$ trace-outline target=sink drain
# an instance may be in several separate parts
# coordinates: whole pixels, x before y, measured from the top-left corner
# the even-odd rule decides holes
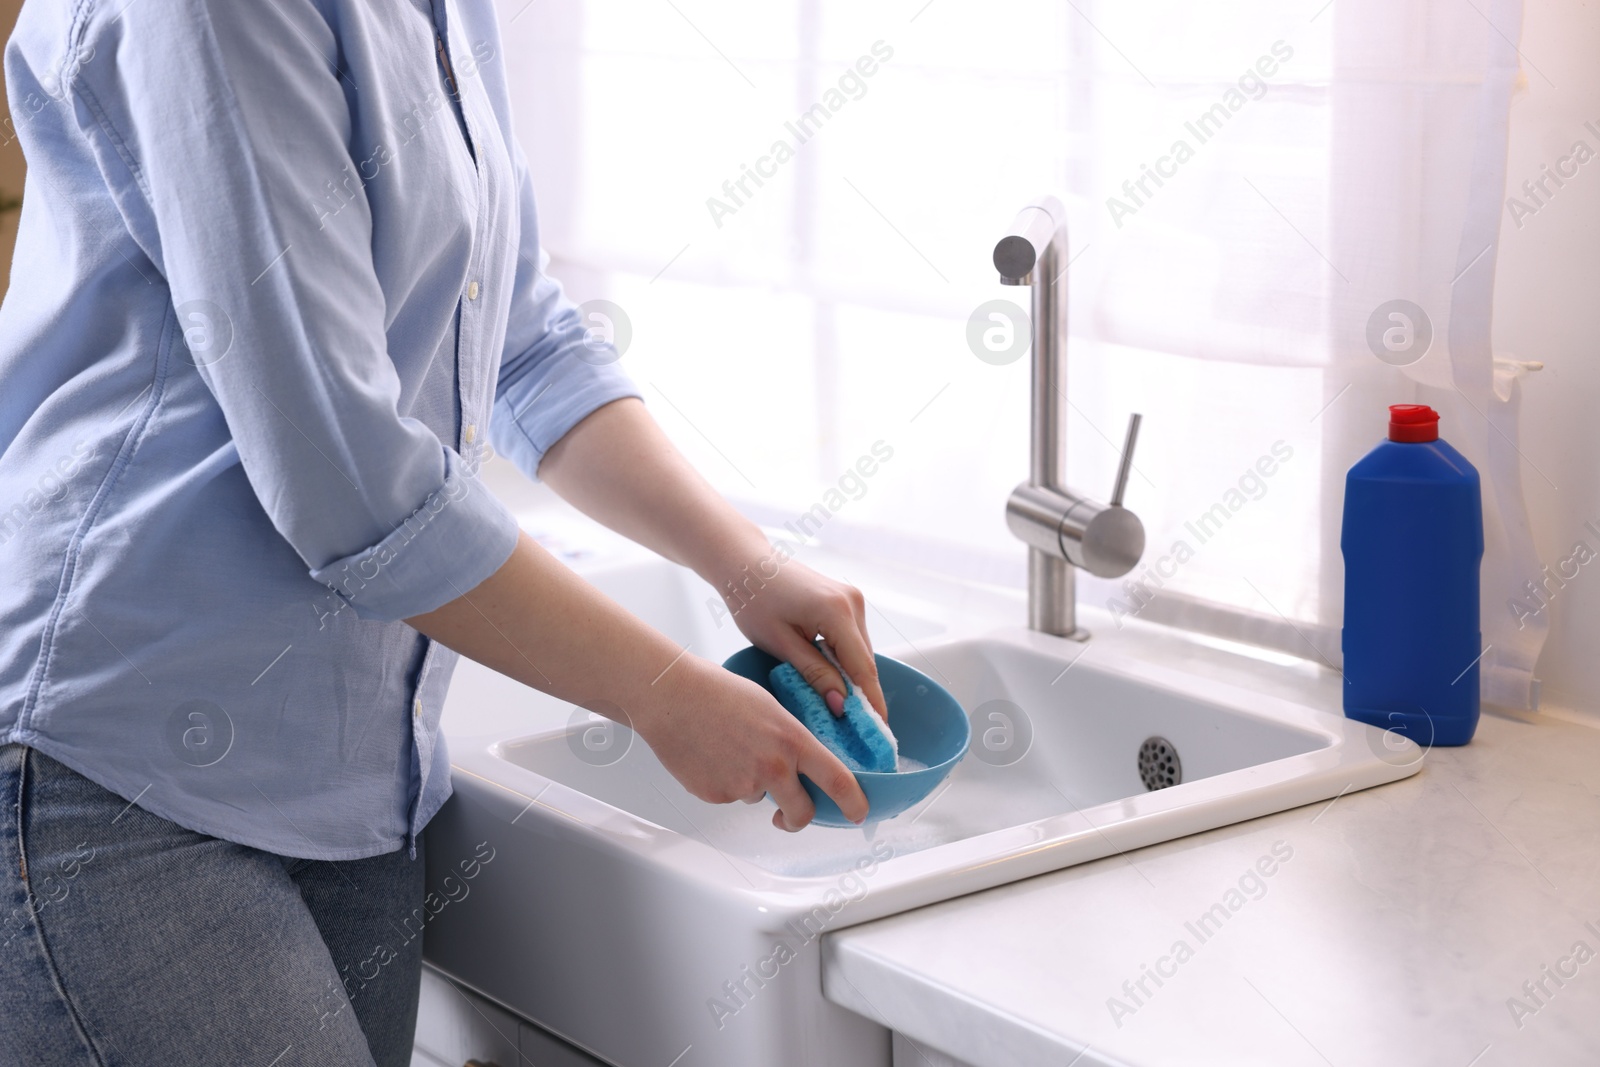
[[[1153,736],[1143,741],[1138,753],[1138,767],[1141,779],[1148,790],[1152,791],[1176,785],[1182,781],[1182,767],[1177,751],[1169,741],[1159,736]]]

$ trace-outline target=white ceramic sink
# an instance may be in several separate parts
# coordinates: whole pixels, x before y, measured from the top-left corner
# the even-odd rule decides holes
[[[869,595],[877,651],[901,658],[946,685],[973,717],[973,750],[941,790],[897,819],[864,830],[812,828],[792,836],[771,829],[769,804],[710,806],[686,794],[637,739],[605,730],[574,709],[463,663],[446,712],[457,794],[429,831],[429,864],[436,881],[481,841],[496,851],[463,899],[442,909],[429,927],[427,953],[437,966],[595,1054],[623,1066],[889,1064],[887,1032],[821,998],[819,936],[826,932],[988,887],[1402,778],[1421,766],[1419,749],[1337,714],[1162,664],[1141,655],[1137,638],[1079,644],[1010,628],[975,634],[853,574]],[[698,653],[720,659],[745,643],[727,619],[719,629],[706,603],[711,591],[669,564],[640,561],[594,570],[589,578]],[[1176,752],[1182,783],[1151,792],[1140,775],[1140,747],[1153,738]]]

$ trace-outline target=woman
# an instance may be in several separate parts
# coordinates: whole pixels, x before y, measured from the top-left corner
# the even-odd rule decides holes
[[[807,773],[858,820],[867,806],[850,773],[759,688],[681,649],[582,582],[534,544],[474,475],[486,441],[589,514],[725,588],[773,552],[762,535],[713,494],[658,431],[611,352],[585,347],[584,326],[541,265],[528,172],[514,135],[491,0],[146,0],[123,4],[28,0],[5,57],[13,125],[30,165],[13,278],[0,315],[0,896],[0,1061],[6,1064],[403,1064],[409,1061],[420,969],[420,938],[386,954],[369,980],[374,947],[421,901],[420,831],[449,793],[449,768],[436,724],[456,652],[565,700],[627,719],[689,791],[713,803],[774,797],[777,827],[799,830],[813,811],[796,775]],[[790,561],[735,617],[750,640],[803,668],[837,711],[842,681],[810,644],[820,633],[882,711],[859,593]]]

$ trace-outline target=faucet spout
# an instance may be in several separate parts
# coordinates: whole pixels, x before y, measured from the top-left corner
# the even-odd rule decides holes
[[[1065,226],[1065,209],[1056,197],[1047,195],[1029,204],[1019,211],[1009,232],[996,245],[993,259],[1002,284],[1019,285],[1029,284],[1036,264],[1049,253],[1057,232]]]
[[[1012,492],[1007,504],[1007,527],[1029,547],[1029,625],[1033,630],[1084,641],[1090,635],[1076,624],[1074,567],[1102,577],[1118,577],[1134,569],[1142,555],[1145,541],[1142,522],[1121,504],[1141,416],[1134,415],[1121,458],[1117,487],[1111,506],[1097,504],[1065,487],[1065,414],[1066,410],[1065,313],[1066,212],[1058,198],[1046,195],[1023,207],[994,249],[993,261],[1002,285],[1030,285],[1032,313],[1030,476]]]

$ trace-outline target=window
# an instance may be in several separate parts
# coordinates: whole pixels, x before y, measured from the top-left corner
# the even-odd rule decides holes
[[[1337,542],[1343,471],[1382,435],[1387,403],[1416,399],[1415,375],[1377,362],[1363,344],[1365,317],[1386,298],[1432,295],[1443,339],[1467,198],[1407,182],[1411,160],[1447,175],[1473,147],[1430,146],[1424,133],[1499,105],[1481,91],[1505,56],[1488,27],[1418,0],[1200,5],[1170,0],[1005,3],[667,0],[507,0],[505,36],[522,139],[534,171],[551,269],[579,298],[604,296],[627,309],[635,338],[625,360],[665,428],[723,490],[775,526],[806,512],[881,440],[894,454],[829,520],[973,577],[1022,584],[1026,552],[1004,527],[1004,498],[1027,473],[1028,363],[986,364],[967,347],[967,319],[986,300],[1028,301],[1027,290],[999,286],[989,255],[1020,207],[1045,191],[1062,196],[1070,212],[1068,481],[1090,496],[1108,496],[1127,415],[1146,415],[1128,502],[1146,523],[1149,549],[1133,585],[1085,579],[1079,597],[1125,612],[1223,632],[1336,662],[1341,576]],[[1432,366],[1459,357],[1438,340]]]

